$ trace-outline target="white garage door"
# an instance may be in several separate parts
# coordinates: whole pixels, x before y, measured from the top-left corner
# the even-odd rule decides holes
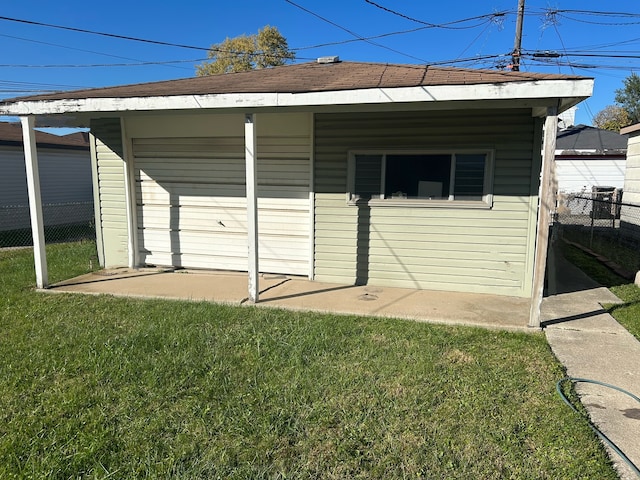
[[[217,138],[149,138],[133,140],[137,204],[138,235],[141,264],[246,271],[248,263],[244,136]],[[259,266],[261,272],[308,275],[310,271],[309,139],[302,137],[270,137],[258,140],[258,200]]]

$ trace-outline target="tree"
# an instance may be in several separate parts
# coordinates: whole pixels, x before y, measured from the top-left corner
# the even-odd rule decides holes
[[[634,73],[633,73],[623,81],[624,87],[620,89],[616,90],[615,101],[618,105],[625,109],[630,118],[630,123],[636,123],[640,122],[640,76]]]
[[[593,119],[593,124],[598,128],[619,132],[620,129],[633,123],[630,116],[625,108],[615,105],[609,105],[595,115]]]
[[[231,39],[227,37],[222,43],[212,45],[208,53],[208,57],[212,62],[204,62],[196,67],[196,76],[202,76],[245,71],[283,65],[287,62],[295,59],[295,53],[288,48],[287,40],[282,36],[276,27],[272,27],[267,25],[256,34],[239,36]]]

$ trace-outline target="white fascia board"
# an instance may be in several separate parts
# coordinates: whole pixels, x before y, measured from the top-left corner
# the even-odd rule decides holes
[[[493,84],[430,86],[352,90],[321,92],[289,93],[245,93],[144,97],[120,98],[96,98],[32,101],[17,102],[0,108],[0,115],[42,115],[75,113],[137,111],[182,110],[246,108],[323,106],[334,105],[413,103],[523,99],[570,98],[580,101],[591,96],[593,89],[593,79],[580,80],[547,80]]]

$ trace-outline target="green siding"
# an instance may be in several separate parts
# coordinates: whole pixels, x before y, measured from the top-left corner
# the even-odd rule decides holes
[[[109,268],[127,266],[128,262],[128,248],[127,211],[125,198],[125,163],[123,157],[122,137],[119,118],[113,119],[94,119],[91,123],[91,131],[95,139],[94,151],[96,156],[95,162],[97,166],[99,203],[100,207],[100,222],[104,252],[104,267]]]
[[[539,124],[528,109],[495,111],[374,113],[365,114],[317,114],[315,118],[315,280],[348,284],[362,283],[412,288],[463,291],[523,296],[530,296],[534,230],[536,215],[537,185],[532,185],[539,173]],[[362,149],[445,149],[450,148],[489,148],[494,150],[493,207],[488,209],[438,207],[352,206],[346,202],[348,151]]]

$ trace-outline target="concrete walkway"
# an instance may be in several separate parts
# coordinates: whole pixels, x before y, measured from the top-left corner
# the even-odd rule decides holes
[[[593,380],[617,386],[640,397],[640,342],[603,309],[601,305],[621,303],[619,299],[607,289],[600,286],[562,257],[555,247],[550,253],[548,278],[549,294],[543,301],[542,314],[545,335],[555,355],[566,368],[568,376]],[[625,394],[609,388],[588,383],[576,383],[576,390],[593,423],[640,469],[640,404]],[[637,480],[638,476],[632,470],[616,453],[607,447],[608,451],[621,479]]]

